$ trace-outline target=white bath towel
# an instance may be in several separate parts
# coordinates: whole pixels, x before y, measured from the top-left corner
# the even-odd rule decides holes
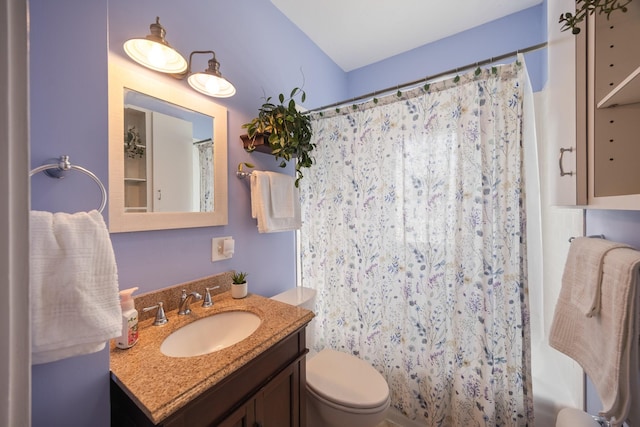
[[[266,173],[269,178],[269,183],[271,202],[271,209],[273,218],[292,218],[295,214],[294,203],[300,202],[295,197],[295,181],[293,177],[285,174],[267,171]]]
[[[277,218],[273,215],[269,175],[265,172],[255,171],[251,173],[251,199],[252,217],[257,219],[258,232],[263,233],[268,233],[300,229],[301,221],[299,195],[297,188],[293,187],[293,195],[294,199],[293,208],[294,212],[292,217],[284,218]]]
[[[119,300],[116,262],[108,231],[101,214],[95,211],[71,214],[32,211],[30,215],[30,281],[32,337],[32,364],[38,364],[50,362],[77,355],[90,353],[101,350],[109,339],[119,336],[121,331],[121,310]]]
[[[555,310],[549,341],[550,345],[578,362],[593,382],[603,404],[602,415],[612,420],[612,427],[620,426],[628,416],[633,399],[639,397],[631,395],[637,391],[637,371],[638,361],[631,360],[638,355],[634,348],[637,344],[638,331],[636,325],[636,292],[638,272],[640,265],[640,252],[626,248],[618,248],[609,251],[604,259],[602,281],[601,309],[597,315],[586,317],[580,307],[575,304],[570,283],[563,283]]]
[[[563,286],[566,281],[571,288],[571,297],[573,304],[577,306],[583,314],[590,317],[598,313],[600,306],[603,260],[606,254],[610,251],[617,248],[629,248],[628,245],[597,238],[577,237],[571,243],[563,275]]]

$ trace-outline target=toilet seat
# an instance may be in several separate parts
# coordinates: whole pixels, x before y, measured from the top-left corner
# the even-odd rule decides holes
[[[600,424],[589,414],[578,409],[574,408],[565,408],[559,411],[556,421],[556,427],[600,427]]]
[[[389,390],[386,381],[378,371],[366,362],[351,355],[330,349],[324,349],[315,356],[308,360],[306,366],[308,391],[314,394],[329,405],[340,408],[348,408],[353,412],[365,412],[376,411],[381,408],[389,405]]]

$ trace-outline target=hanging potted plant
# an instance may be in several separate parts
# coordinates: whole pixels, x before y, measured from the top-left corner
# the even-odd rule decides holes
[[[297,158],[296,169],[296,188],[303,175],[301,168],[309,167],[314,163],[310,153],[315,147],[311,142],[312,134],[310,116],[298,110],[295,98],[298,94],[302,103],[306,98],[306,93],[299,88],[294,88],[291,92],[289,98],[285,99],[284,93],[278,96],[279,104],[271,103],[271,97],[267,97],[258,111],[258,116],[241,127],[247,130],[247,135],[241,135],[245,149],[249,152],[256,150],[270,153],[282,160],[279,166],[284,167],[293,157]]]
[[[248,293],[248,284],[246,279],[247,273],[245,272],[235,272],[232,277],[231,292],[232,297],[237,299],[246,297]]]
[[[571,29],[573,34],[579,34],[580,32],[579,24],[583,22],[588,16],[597,12],[599,14],[606,14],[607,20],[613,11],[620,10],[623,12],[627,12],[627,6],[632,0],[576,0],[576,8],[574,13],[568,12],[561,14],[559,21],[562,25],[561,30],[564,31]]]

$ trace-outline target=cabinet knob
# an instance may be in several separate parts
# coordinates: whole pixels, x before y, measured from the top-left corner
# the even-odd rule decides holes
[[[571,148],[560,148],[559,162],[560,176],[562,177],[567,175],[571,176],[575,175],[573,171],[567,172],[564,171],[563,164],[563,157],[565,152],[573,152],[573,147],[569,147]]]

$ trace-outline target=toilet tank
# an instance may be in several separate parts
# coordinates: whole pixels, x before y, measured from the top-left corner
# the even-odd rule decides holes
[[[272,299],[292,305],[301,307],[309,310],[314,311],[316,290],[304,287],[295,287],[272,297]]]

